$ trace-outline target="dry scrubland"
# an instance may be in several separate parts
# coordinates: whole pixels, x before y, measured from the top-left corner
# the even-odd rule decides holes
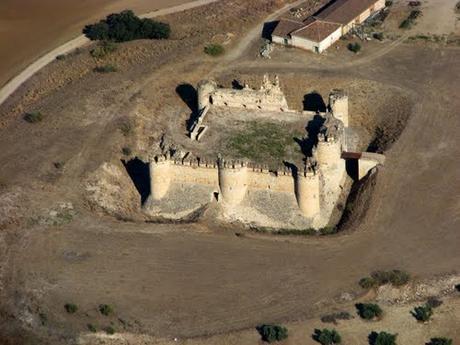
[[[455,157],[460,154],[456,140],[458,127],[459,49],[452,45],[394,40],[364,43],[362,53],[355,55],[341,48],[320,56],[288,49],[276,49],[271,60],[254,60],[260,42],[251,40],[247,51],[238,42],[249,40],[245,33],[285,3],[280,1],[254,1],[230,0],[161,18],[170,23],[175,33],[171,40],[124,43],[104,59],[93,59],[87,47],[44,68],[0,107],[0,259],[0,319],[0,333],[8,344],[67,343],[86,332],[88,322],[101,329],[113,324],[117,334],[96,340],[90,337],[87,343],[116,344],[121,333],[146,333],[145,339],[130,335],[134,345],[153,342],[169,344],[171,339],[226,333],[203,339],[179,340],[185,344],[252,344],[260,342],[254,327],[263,322],[284,322],[292,334],[285,344],[309,343],[313,327],[323,326],[318,317],[339,307],[353,312],[353,298],[374,299],[378,295],[364,295],[356,281],[375,269],[402,268],[412,273],[416,282],[437,274],[453,272],[459,267],[458,177],[460,173]],[[376,137],[374,148],[386,152],[387,162],[354,199],[345,233],[326,238],[278,237],[248,233],[207,219],[191,224],[154,224],[142,222],[139,196],[120,160],[151,152],[162,135],[183,135],[178,128],[190,117],[189,93],[176,92],[177,85],[195,85],[200,79],[211,76],[228,86],[235,77],[256,86],[264,72],[278,73],[290,107],[300,110],[304,95],[316,91],[325,96],[331,88],[342,87],[350,93],[351,123],[360,130],[363,148]],[[435,314],[434,320],[426,325],[418,324],[406,313],[415,304],[381,302],[386,312],[383,321],[368,323],[355,319],[338,323],[345,341],[360,344],[371,329],[401,332],[399,345],[424,344],[430,336],[445,335],[458,340],[458,295],[451,295]],[[203,55],[203,47],[210,42],[221,42],[228,53],[216,58]],[[116,313],[105,319],[96,308],[101,302],[112,305]],[[42,113],[42,122],[26,123],[22,117],[25,111]],[[95,66],[114,64],[119,71],[106,74],[94,73]],[[65,313],[64,303],[77,303],[79,310],[76,314]]]

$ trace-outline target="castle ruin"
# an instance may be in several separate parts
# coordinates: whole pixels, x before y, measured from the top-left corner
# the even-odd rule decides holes
[[[369,153],[350,153],[346,151],[345,142],[348,123],[348,97],[342,90],[333,90],[330,95],[328,109],[325,113],[314,113],[325,119],[319,131],[316,145],[312,150],[312,154],[301,162],[281,162],[278,168],[274,169],[245,160],[234,160],[221,157],[198,157],[189,152],[182,155],[169,151],[151,158],[150,165],[151,194],[143,208],[147,215],[174,218],[179,218],[213,202],[217,203],[221,210],[224,218],[262,226],[297,228],[303,227],[320,228],[328,225],[339,200],[343,195],[344,188],[347,177],[346,159],[357,159],[360,167],[359,178],[363,177],[370,169],[379,164],[383,164],[383,156]],[[201,81],[198,86],[198,105],[199,116],[190,129],[190,138],[198,141],[208,127],[206,116],[209,110],[213,107],[218,113],[221,108],[249,109],[258,113],[262,119],[267,112],[282,114],[288,112],[301,118],[312,116],[309,112],[296,112],[289,109],[277,77],[272,83],[266,75],[261,86],[257,91],[245,85],[242,89],[230,89],[218,88],[214,81]]]

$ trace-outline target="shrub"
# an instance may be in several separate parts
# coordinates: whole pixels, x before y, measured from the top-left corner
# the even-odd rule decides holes
[[[358,311],[359,316],[364,319],[369,320],[370,320],[381,317],[383,313],[382,309],[376,304],[368,303],[360,303],[355,305]]]
[[[96,327],[92,324],[87,324],[87,327],[90,332],[95,333],[97,331]]]
[[[431,297],[429,298],[428,299],[426,305],[432,308],[436,308],[442,305],[443,303],[443,301],[435,297]]]
[[[90,55],[95,58],[103,58],[117,49],[117,45],[113,42],[111,41],[103,40],[94,48],[90,51]]]
[[[64,305],[64,307],[67,312],[67,313],[71,314],[75,313],[78,309],[77,305],[76,305],[72,303],[68,303]]]
[[[139,39],[165,39],[169,38],[171,30],[169,24],[164,23],[149,19],[142,19],[138,17],[130,10],[126,10],[119,13],[111,14],[104,19],[97,23],[85,26],[83,32],[90,40],[110,40],[120,42],[129,41]]]
[[[374,38],[380,41],[381,41],[384,39],[384,35],[383,32],[375,32],[373,35]]]
[[[330,330],[328,329],[318,330],[320,329],[315,329],[312,338],[316,341],[323,345],[329,345],[340,344],[341,342],[341,337],[339,333],[334,329]]]
[[[388,7],[392,6],[393,4],[393,0],[388,0],[386,1],[385,2],[385,6]]]
[[[372,332],[369,336],[369,341],[370,345],[396,345],[396,340],[397,334],[393,334],[382,331],[383,332],[375,333],[377,332]]]
[[[58,61],[62,60],[65,60],[66,56],[67,55],[61,54],[56,56],[56,60],[60,60]]]
[[[433,314],[433,312],[432,308],[428,305],[423,305],[421,306],[415,307],[413,311],[411,311],[411,313],[418,321],[422,322],[426,322],[430,319]]]
[[[112,335],[115,333],[115,329],[111,326],[108,326],[104,328],[104,330],[107,334]]]
[[[408,19],[406,19],[402,21],[399,27],[403,29],[410,29],[412,26],[412,22]]]
[[[261,336],[262,340],[271,343],[276,341],[280,341],[285,339],[288,337],[288,333],[287,328],[277,325],[272,325],[266,324],[268,325],[263,325],[259,326],[256,328],[259,333]]]
[[[361,49],[361,45],[357,42],[353,43],[349,43],[347,46],[347,48],[351,51],[355,53],[358,53]]]
[[[366,289],[391,283],[392,285],[397,286],[401,286],[406,284],[410,281],[410,276],[407,272],[399,270],[392,270],[390,271],[376,271],[372,273],[370,277],[362,278],[359,282],[360,286]]]
[[[100,73],[108,73],[115,72],[117,71],[117,67],[111,64],[105,64],[107,65],[98,66],[94,68],[94,71]]]
[[[327,323],[332,323],[337,324],[337,320],[348,320],[352,318],[351,314],[345,311],[343,311],[341,312],[335,313],[322,316],[321,319],[322,322]]]
[[[129,147],[123,147],[122,149],[122,153],[127,156],[131,155],[132,151]]]
[[[448,338],[442,337],[434,337],[436,338],[431,338],[429,343],[426,345],[451,345],[453,344],[453,340]]]
[[[223,54],[225,50],[223,46],[219,44],[209,44],[204,47],[204,52],[209,55],[212,56],[218,56]]]
[[[41,113],[39,112],[28,112],[30,113],[26,113],[23,118],[24,118],[25,121],[31,123],[37,123],[42,121],[43,119],[43,117]]]
[[[102,315],[107,316],[108,316],[113,313],[113,308],[109,305],[105,304],[101,304],[100,306],[99,304],[99,310]]]

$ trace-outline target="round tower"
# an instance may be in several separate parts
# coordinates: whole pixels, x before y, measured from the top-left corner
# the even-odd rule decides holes
[[[303,216],[308,218],[312,218],[316,216],[320,213],[320,192],[319,175],[313,172],[307,172],[305,173],[299,173],[296,178],[296,196],[299,208]]]
[[[336,165],[341,159],[342,146],[340,140],[337,140],[330,137],[328,141],[323,135],[320,134],[318,143],[316,149],[316,158],[320,168],[325,167],[332,167]]]
[[[198,83],[197,89],[198,105],[198,111],[200,111],[210,104],[210,99],[211,95],[215,92],[217,88],[217,84],[213,81],[205,80],[203,80]]]
[[[345,128],[349,126],[348,113],[348,97],[343,90],[333,90],[329,96],[329,105],[332,112],[335,117],[343,122]]]
[[[171,177],[170,160],[163,156],[159,156],[152,160],[149,165],[150,171],[150,175],[151,195],[154,200],[158,200],[162,198],[167,194],[171,181]]]
[[[247,188],[247,180],[248,174],[246,165],[242,163],[230,163],[219,159],[218,172],[219,186],[223,201],[227,204],[232,205],[237,205],[242,202],[246,194]]]

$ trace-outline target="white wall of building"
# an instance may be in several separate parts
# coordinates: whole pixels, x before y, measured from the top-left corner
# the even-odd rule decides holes
[[[341,37],[341,28],[339,28],[327,37],[322,41],[318,43],[304,38],[293,35],[292,38],[292,46],[297,47],[315,52],[319,52],[320,53],[325,50],[335,42]],[[318,50],[314,49],[317,48]]]
[[[321,41],[319,45],[319,49],[320,53],[325,50],[338,40],[339,40],[342,35],[342,31],[340,26],[339,28],[326,38],[322,41]]]

